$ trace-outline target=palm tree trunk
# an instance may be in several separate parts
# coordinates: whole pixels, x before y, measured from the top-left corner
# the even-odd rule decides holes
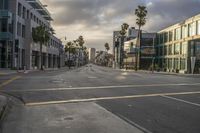
[[[69,53],[68,64],[69,70],[71,66],[70,56],[71,52],[70,53],[71,48],[69,46]]]
[[[135,70],[137,71],[139,67],[138,68],[139,64],[139,56],[140,48],[139,50],[141,43],[140,45],[141,41],[141,28],[139,25],[138,37],[136,47],[136,52],[135,65]]]

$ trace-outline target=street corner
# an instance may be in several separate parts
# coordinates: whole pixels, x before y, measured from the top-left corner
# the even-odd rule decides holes
[[[2,122],[5,117],[6,111],[7,113],[8,105],[8,98],[0,94],[0,129],[1,127]]]

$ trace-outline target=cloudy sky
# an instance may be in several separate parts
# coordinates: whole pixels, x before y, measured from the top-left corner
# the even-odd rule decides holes
[[[104,49],[105,41],[112,45],[112,31],[120,29],[120,25],[124,22],[128,23],[132,27],[136,27],[135,22],[135,17],[134,12],[138,5],[143,5],[147,6],[148,11],[147,22],[146,26],[142,29],[152,32],[157,31],[163,28],[197,14],[200,13],[200,0],[41,0],[43,4],[47,4],[48,8],[51,13],[54,20],[52,24],[56,32],[56,36],[63,39],[66,35],[68,40],[72,40],[76,39],[79,35],[83,35],[85,39],[87,47],[94,47],[98,49]]]

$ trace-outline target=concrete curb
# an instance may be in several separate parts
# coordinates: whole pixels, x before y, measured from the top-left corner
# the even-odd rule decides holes
[[[172,75],[181,76],[200,76],[200,74],[187,74],[175,73],[165,72],[161,72],[153,71],[155,72],[150,71],[146,71],[140,70],[136,71],[134,70],[130,70],[120,69],[121,71],[126,72],[130,72],[141,73],[154,74],[168,75]]]

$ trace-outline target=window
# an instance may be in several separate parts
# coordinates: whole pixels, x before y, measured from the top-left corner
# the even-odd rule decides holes
[[[27,19],[29,19],[29,10],[27,10]]]
[[[196,35],[196,22],[192,23],[191,22],[188,26],[188,35],[191,36]]]
[[[159,36],[159,41],[161,45],[163,42],[163,34],[162,32]]]
[[[33,14],[31,12],[31,19],[33,19]]]
[[[17,25],[17,35],[20,36],[21,36],[21,23],[18,22]]]
[[[26,10],[25,6],[24,8],[23,6],[23,12],[22,17],[25,18]]]
[[[181,28],[177,28],[176,30],[175,28],[175,40],[180,40],[181,38]]]
[[[22,25],[22,37],[25,38],[25,25]]]
[[[178,43],[174,45],[174,54],[180,54],[180,43]]]
[[[164,46],[164,55],[167,55],[167,51],[168,47],[166,46]]]
[[[172,41],[173,35],[173,31],[169,31],[169,41]]]
[[[168,42],[168,32],[165,32],[164,35],[164,43]]]
[[[36,16],[34,14],[34,20],[36,23]]]
[[[182,26],[182,38],[186,38],[187,36],[187,25],[183,25],[185,26]]]
[[[174,60],[174,69],[179,69],[179,60],[180,59],[176,58]]]
[[[200,34],[200,19],[198,22],[197,20],[197,24],[198,32],[197,32],[199,36]]]
[[[181,50],[181,54],[186,55],[187,53],[187,42],[183,42],[182,45]]]
[[[173,54],[172,51],[172,45],[173,44],[169,45],[168,50],[168,55],[172,55]]]
[[[18,3],[18,16],[21,16],[21,12],[22,8],[21,10],[22,6],[21,3]]]
[[[8,31],[7,26],[8,23],[6,22],[9,20],[5,19],[0,19],[0,32],[7,32]]]
[[[168,59],[168,65],[169,69],[172,69],[172,59],[170,59],[172,58]]]
[[[181,58],[180,61],[180,68],[181,70],[185,70],[186,65],[184,64],[186,64],[186,60],[183,58]]]
[[[4,9],[8,9],[8,0],[0,0],[0,10]]]

